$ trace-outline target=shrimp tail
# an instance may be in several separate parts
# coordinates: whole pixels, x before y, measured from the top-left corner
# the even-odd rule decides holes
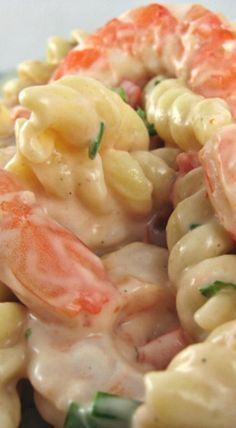
[[[82,311],[91,314],[98,314],[115,293],[115,289],[109,281],[101,260],[89,250],[77,237],[50,218],[36,202],[32,192],[24,191],[11,174],[1,168],[0,173],[0,208],[1,212],[0,233],[1,251],[0,249],[1,280],[12,289],[21,300],[37,313],[43,309],[68,318],[74,318]]]

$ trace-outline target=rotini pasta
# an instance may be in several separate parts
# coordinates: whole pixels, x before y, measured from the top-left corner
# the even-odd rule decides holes
[[[172,167],[178,151],[174,149],[156,150],[148,152],[149,138],[145,125],[136,112],[132,109],[115,93],[107,89],[100,83],[89,78],[75,77],[67,77],[51,85],[30,88],[22,92],[20,97],[22,105],[33,112],[29,120],[20,119],[17,123],[17,152],[6,168],[18,176],[20,180],[37,192],[43,187],[48,198],[54,198],[59,202],[66,201],[74,206],[74,201],[82,207],[78,210],[82,216],[86,213],[94,224],[102,221],[102,236],[90,236],[87,230],[84,236],[78,219],[57,217],[58,210],[52,214],[61,222],[67,225],[93,247],[100,247],[99,240],[103,242],[103,246],[116,244],[122,240],[130,239],[129,235],[138,237],[143,233],[140,226],[144,219],[152,214],[154,207],[161,209],[168,205],[170,191],[176,174]],[[111,236],[107,234],[107,222],[118,224],[119,214],[123,225],[126,216],[127,225],[136,224],[136,233],[132,226],[119,229]],[[93,159],[90,158],[89,151],[98,134],[102,123],[104,128],[99,149]]]
[[[14,131],[14,124],[12,118],[11,120],[10,112],[4,104],[0,102],[0,147],[6,146],[9,143],[9,139],[12,138]]]
[[[105,428],[235,428],[236,368],[236,275],[235,154],[236,146],[235,45],[236,35],[232,25],[199,5],[175,7],[152,4],[129,11],[118,18],[113,19],[92,34],[76,29],[68,40],[58,37],[49,38],[45,61],[25,61],[18,66],[17,78],[4,85],[0,117],[0,428],[35,428],[39,426],[62,428]]]
[[[48,64],[54,65],[58,65],[61,61],[66,55],[76,44],[81,42],[82,38],[79,38],[79,29],[78,32],[78,37],[75,29],[75,32],[73,32],[73,36],[72,40],[67,40],[61,37],[56,36],[48,38],[47,53],[47,60]]]
[[[201,167],[192,171],[177,181],[175,192],[178,194],[174,198],[178,201],[177,205],[169,219],[167,227],[167,241],[170,252],[169,265],[169,275],[170,279],[177,289],[177,310],[183,326],[195,340],[199,340],[216,327],[236,317],[235,305],[236,301],[235,290],[223,289],[214,296],[209,298],[203,296],[199,290],[217,281],[228,282],[234,282],[235,272],[234,265],[236,256],[229,254],[234,248],[234,242],[225,230],[219,224],[209,201],[202,179],[197,182],[196,178],[202,173]]]
[[[157,132],[167,145],[176,145],[185,151],[190,150],[199,150],[219,128],[225,125],[232,123],[233,119],[229,107],[223,100],[215,98],[205,98],[192,92],[181,79],[169,79],[163,80],[163,78],[158,76],[147,84],[145,91],[145,106],[149,122],[154,124]]]
[[[20,91],[30,86],[37,85],[42,85],[47,83],[56,67],[69,51],[78,43],[82,41],[83,35],[79,30],[75,30],[72,34],[71,40],[67,40],[56,36],[49,38],[47,49],[47,60],[43,61],[37,60],[27,60],[18,65],[17,72],[18,77],[8,81],[4,84],[3,89],[4,101],[7,106],[11,107],[18,104]]]
[[[179,354],[173,359],[166,372],[154,372],[146,375],[146,405],[138,410],[134,421],[133,428],[189,428],[191,422],[191,428],[233,428],[235,424],[236,413],[234,404],[236,375],[235,370],[235,335],[236,323],[233,321],[216,328],[204,343],[190,346]]]

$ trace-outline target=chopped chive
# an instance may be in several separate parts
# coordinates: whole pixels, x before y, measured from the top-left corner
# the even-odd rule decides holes
[[[194,223],[190,225],[189,228],[191,230],[193,230],[202,225],[200,224]]]
[[[63,428],[130,428],[132,416],[136,409],[141,403],[137,401],[102,392],[97,392],[95,399],[89,406],[82,407],[73,401],[70,405],[65,419]]]
[[[151,124],[147,121],[146,114],[144,110],[140,108],[139,107],[136,111],[139,116],[143,121],[148,131],[149,135],[149,136],[153,136],[157,135],[157,133],[153,124]]]
[[[112,91],[116,93],[121,97],[123,101],[127,103],[128,101],[128,97],[123,87],[114,87],[116,88],[112,88]]]
[[[139,107],[136,111],[140,118],[144,121],[146,120],[146,115],[144,110],[140,108]]]
[[[213,296],[215,295],[221,290],[225,288],[231,288],[236,290],[236,284],[232,283],[229,283],[217,280],[218,281],[213,282],[213,283],[199,289],[199,290],[203,296],[208,297],[208,298]]]
[[[76,428],[80,426],[79,423],[79,419],[78,415],[79,407],[77,403],[73,402],[72,402],[68,410],[64,424],[64,428]]]
[[[92,414],[93,416],[116,420],[123,421],[128,423],[131,419],[132,415],[136,409],[141,403],[135,400],[130,399],[115,395],[99,391],[96,395],[92,408]]]
[[[156,86],[161,83],[161,80],[157,79],[156,81],[155,79],[154,86]]]
[[[105,124],[102,122],[100,122],[100,126],[98,134],[94,142],[91,143],[89,147],[89,158],[93,160],[96,156],[100,147],[105,128]]]
[[[31,328],[27,328],[29,329],[26,329],[24,335],[26,339],[29,339],[31,337],[32,333],[32,329]]]
[[[147,126],[148,132],[150,136],[154,136],[157,135],[156,129],[155,128],[153,124],[149,124],[148,122]]]

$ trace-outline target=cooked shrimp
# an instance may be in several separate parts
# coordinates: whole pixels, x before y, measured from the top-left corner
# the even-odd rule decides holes
[[[236,195],[235,191],[236,169],[236,159],[235,155],[236,147],[236,141],[235,137],[236,133],[236,124],[223,127],[207,144],[206,144],[200,153],[200,157],[204,170],[209,197],[214,207],[220,222],[224,226],[226,230],[230,232],[235,240],[236,236]]]
[[[28,191],[24,191],[15,179],[6,171],[0,169],[0,196],[1,222],[0,226],[1,252],[0,256],[1,268],[1,280],[8,285],[23,302],[37,313],[48,313],[71,318],[75,317],[82,311],[93,314],[100,312],[105,304],[116,297],[117,292],[108,279],[104,268],[100,260],[77,238],[71,233],[49,218],[42,208],[36,204],[34,194]]]
[[[180,334],[178,333],[179,325],[175,310],[175,299],[168,285],[168,279],[166,270],[167,258],[167,251],[150,245],[139,243],[134,243],[104,257],[104,265],[110,278],[115,285],[117,290],[124,298],[123,304],[117,312],[110,315],[106,313],[105,322],[100,322],[102,314],[87,316],[86,321],[79,329],[51,323],[49,325],[37,318],[30,316],[29,325],[33,334],[28,342],[29,350],[29,358],[28,375],[37,393],[37,404],[44,418],[57,427],[62,427],[58,421],[67,409],[69,402],[74,401],[86,404],[94,395],[94,391],[101,390],[138,399],[143,399],[144,388],[143,381],[143,373],[151,369],[163,367],[172,359],[180,347],[176,347]],[[152,342],[159,337],[159,346],[152,347]],[[186,345],[186,340],[181,349]],[[149,349],[144,348],[149,344]]]
[[[82,44],[71,50],[56,70],[51,79],[55,80],[66,74],[85,74],[96,78],[109,86],[117,86],[124,80],[129,80],[142,86],[149,79],[156,74],[164,72],[166,74],[184,78],[193,90],[207,97],[220,97],[225,99],[229,104],[233,112],[236,113],[236,81],[235,77],[236,53],[236,33],[232,26],[221,17],[199,5],[195,5],[184,7],[168,7],[158,4],[151,4],[130,11],[118,18],[113,19],[93,34],[87,37]]]
[[[156,368],[164,368],[177,352],[188,344],[180,327],[175,308],[175,298],[169,286],[167,271],[168,250],[136,242],[104,257],[103,262],[85,247],[83,243],[70,232],[51,219],[37,203],[32,192],[24,191],[21,186],[11,174],[4,170],[0,170],[0,207],[1,211],[0,238],[0,278],[19,298],[30,309],[28,327],[33,332],[28,342],[28,375],[38,395],[39,406],[46,419],[55,426],[60,427],[56,420],[59,413],[65,414],[71,401],[88,402],[92,397],[95,390],[103,390],[139,399],[143,398],[143,372]],[[52,419],[47,416],[49,408],[55,408]],[[59,387],[63,381],[63,390]]]

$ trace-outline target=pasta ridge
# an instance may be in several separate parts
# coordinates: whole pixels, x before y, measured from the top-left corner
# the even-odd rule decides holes
[[[175,208],[169,219],[167,226],[167,240],[170,253],[168,270],[170,279],[177,290],[177,309],[182,325],[194,340],[203,340],[207,334],[220,325],[236,317],[235,305],[236,301],[236,294],[233,288],[223,288],[211,296],[204,295],[204,289],[209,286],[214,287],[214,282],[233,283],[235,275],[235,255],[231,254],[234,250],[235,245],[233,240],[223,227],[219,224],[209,200],[202,178],[202,167],[193,170],[186,175],[177,179],[174,191]]]
[[[232,114],[226,102],[219,98],[205,98],[192,92],[186,85],[182,79],[171,78],[166,79],[161,76],[157,76],[148,83],[144,91],[145,108],[149,122],[153,123],[157,132],[167,145],[172,145],[177,146],[185,151],[192,150],[199,150],[216,132],[219,129],[223,126],[233,122]]]
[[[91,247],[100,250],[100,246],[104,247],[142,238],[148,220],[155,210],[166,210],[170,201],[170,194],[176,175],[175,159],[178,153],[177,149],[172,148],[149,150],[150,139],[144,122],[135,111],[115,93],[96,80],[87,77],[69,76],[51,84],[27,88],[21,92],[20,100],[23,107],[32,112],[28,119],[18,119],[16,123],[16,135],[17,153],[5,167],[15,174],[22,183],[43,198],[44,204],[53,199],[58,206],[66,201],[69,212],[76,209],[81,217],[81,227],[77,219],[64,218],[64,211],[60,210],[62,217],[56,219],[74,231]],[[103,230],[98,238],[89,237],[89,233],[84,226],[84,215],[92,225],[100,221],[97,231]],[[108,235],[107,222],[119,224],[117,234]],[[58,215],[58,210],[53,213],[49,210],[52,216]]]

